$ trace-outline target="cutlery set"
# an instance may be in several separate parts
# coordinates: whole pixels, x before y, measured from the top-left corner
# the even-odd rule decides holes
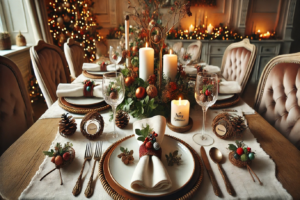
[[[209,152],[209,154],[211,158],[218,166],[220,172],[224,181],[227,191],[230,195],[234,196],[236,195],[235,191],[226,174],[220,163],[221,163],[222,159],[222,154],[217,148],[213,147],[212,147]],[[213,172],[211,167],[205,150],[203,146],[200,149],[201,156],[208,174],[212,184],[215,195],[219,197],[223,197],[223,195],[220,189]]]
[[[74,196],[78,196],[81,192],[82,186],[82,176],[86,161],[90,161],[92,158],[93,157],[92,152],[92,147],[91,142],[90,142],[86,144],[86,146],[84,158],[84,162],[81,169],[80,174],[74,187],[72,192]],[[92,183],[93,181],[94,170],[96,163],[96,162],[100,161],[102,154],[102,146],[103,142],[101,140],[99,143],[99,140],[96,144],[96,146],[94,156],[94,162],[91,175],[86,189],[85,192],[85,196],[88,198],[92,196],[94,191]]]

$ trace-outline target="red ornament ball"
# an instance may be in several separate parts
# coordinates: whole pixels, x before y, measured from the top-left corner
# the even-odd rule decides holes
[[[208,90],[206,90],[205,93],[206,96],[210,96],[211,94],[212,93]]]
[[[146,92],[145,88],[143,87],[138,87],[136,90],[136,97],[139,99],[141,99],[145,96]]]
[[[243,148],[239,147],[236,151],[236,152],[238,155],[242,155],[244,153]]]
[[[129,77],[126,77],[125,81],[125,85],[128,87],[131,86],[135,79],[131,76],[127,76]]]
[[[66,162],[67,161],[70,159],[71,155],[69,152],[67,152],[63,154],[63,158]]]
[[[249,147],[247,147],[247,151],[250,152],[251,152],[251,148]]]

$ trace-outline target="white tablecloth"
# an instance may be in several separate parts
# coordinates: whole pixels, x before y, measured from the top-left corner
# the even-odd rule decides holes
[[[209,158],[211,166],[225,199],[293,199],[282,186],[275,176],[275,164],[260,146],[248,128],[243,135],[244,142],[255,152],[256,158],[252,163],[251,167],[263,183],[263,186],[259,185],[257,181],[253,182],[247,170],[233,166],[228,159],[229,150],[227,148],[229,143],[234,143],[234,139],[228,140],[221,140],[213,134],[211,126],[212,119],[218,114],[222,112],[222,109],[214,110],[210,109],[207,114],[206,129],[215,141],[213,145],[205,148],[207,155],[211,147],[217,147],[224,155],[226,162],[222,165],[230,180],[237,194],[235,198],[228,194],[222,178],[219,172],[217,165]],[[61,169],[64,185],[60,185],[59,173],[57,170],[46,177],[43,181],[38,181],[42,176],[49,171],[54,168],[54,164],[50,162],[50,158],[46,157],[44,161],[41,165],[38,171],[27,188],[21,194],[20,199],[73,199],[72,190],[75,184],[83,162],[85,145],[88,140],[84,137],[80,131],[79,126],[81,119],[76,119],[78,126],[76,133],[72,136],[65,138],[58,133],[50,148],[57,142],[64,143],[68,141],[72,142],[76,151],[76,156],[74,162],[68,167]],[[200,146],[195,143],[192,138],[194,134],[200,131],[202,126],[202,109],[198,106],[190,111],[194,123],[193,127],[189,132],[184,134],[176,133],[167,128],[165,133],[176,137],[185,141],[189,144],[200,154]],[[136,119],[131,118],[128,126],[124,129],[115,128],[120,136],[118,139],[112,139],[109,132],[113,130],[112,122],[109,122],[109,112],[102,113],[105,123],[104,134],[96,140],[103,140],[103,152],[115,141],[133,133],[132,128],[132,124]],[[193,199],[220,199],[214,195],[212,186],[207,174],[206,170],[204,170],[204,177],[199,189]],[[95,192],[91,199],[112,199],[105,191],[97,176],[98,172],[98,164],[94,172]],[[61,114],[66,111],[60,108],[56,102],[41,118],[59,118]],[[84,192],[90,175],[93,162],[87,162],[83,175],[84,180],[82,192],[77,199],[85,199]],[[247,113],[254,111],[248,105],[241,101],[238,105],[232,108]],[[96,142],[92,142],[94,146]],[[76,115],[73,116],[81,117]]]

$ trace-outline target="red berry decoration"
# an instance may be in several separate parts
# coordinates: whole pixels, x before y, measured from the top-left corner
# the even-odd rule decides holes
[[[63,158],[66,162],[67,161],[69,160],[71,155],[69,154],[71,153],[67,152],[63,154]]]
[[[210,96],[211,94],[212,93],[208,90],[206,90],[205,93],[206,96]]]
[[[51,159],[51,162],[55,163],[55,157],[54,155]]]
[[[59,155],[55,157],[55,165],[57,166],[61,166],[63,164],[63,160],[61,156]]]
[[[247,151],[250,152],[251,152],[251,148],[249,147],[247,147]]]
[[[146,148],[148,149],[152,149],[153,145],[151,141],[148,141],[146,144]]]
[[[243,148],[239,147],[236,151],[236,152],[238,155],[242,155],[244,153]]]

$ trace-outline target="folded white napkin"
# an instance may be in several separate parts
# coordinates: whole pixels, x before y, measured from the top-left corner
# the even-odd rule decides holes
[[[233,81],[221,81],[219,84],[219,93],[222,94],[231,94],[240,93],[241,91],[241,86],[237,83],[239,82]]]
[[[100,71],[100,65],[99,64],[91,63],[83,63],[83,65],[82,69],[88,71]]]
[[[131,180],[131,186],[134,190],[143,191],[161,191],[166,190],[172,187],[172,182],[163,164],[159,158],[155,156],[144,155],[140,159],[136,167]],[[159,136],[155,139],[161,146],[163,139],[166,125],[166,121],[165,117],[157,115],[153,117],[137,121],[133,123],[133,128],[134,134],[136,129],[142,129],[143,125],[144,127],[148,124]],[[137,140],[139,146],[144,143]],[[139,137],[135,134],[136,138]]]
[[[56,90],[57,97],[82,97],[84,96],[83,89],[84,85],[83,83],[71,84],[61,83],[58,85],[57,92]],[[103,97],[102,92],[102,83],[100,82],[95,82],[96,85],[93,90],[93,96],[98,97]]]
[[[220,68],[217,66],[210,65],[206,65],[203,69],[204,69],[209,73],[218,73],[220,72]],[[184,70],[186,73],[186,74],[194,76],[196,76],[197,72],[197,70],[194,66],[194,65],[190,66],[186,66],[184,69]]]

